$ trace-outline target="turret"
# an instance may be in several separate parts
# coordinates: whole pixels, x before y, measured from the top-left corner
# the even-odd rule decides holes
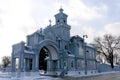
[[[55,15],[56,23],[57,24],[67,24],[67,20],[68,14],[67,16],[64,12],[63,14],[63,9],[61,7],[59,10],[59,13]]]

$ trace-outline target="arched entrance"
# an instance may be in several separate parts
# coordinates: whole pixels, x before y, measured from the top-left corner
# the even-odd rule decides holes
[[[46,71],[47,69],[47,58],[51,57],[50,56],[50,54],[47,48],[45,47],[43,47],[40,52],[39,55],[39,70],[43,70]]]
[[[59,66],[59,54],[58,49],[55,43],[49,40],[45,40],[45,41],[40,42],[39,51],[39,56],[38,61],[39,59],[38,63],[39,61],[38,67],[41,73],[41,71],[46,71],[48,72],[49,71],[53,71],[53,72],[58,70]]]

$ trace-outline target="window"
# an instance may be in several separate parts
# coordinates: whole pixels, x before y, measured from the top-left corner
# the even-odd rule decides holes
[[[90,66],[93,67],[93,61],[90,61]]]
[[[95,52],[93,50],[92,55],[94,59],[95,57]]]
[[[96,64],[94,60],[93,62],[93,68],[95,69],[96,68]]]
[[[91,69],[95,69],[96,68],[96,64],[95,61],[90,61],[90,65]]]
[[[61,23],[59,22],[61,21],[57,20],[57,24]]]
[[[87,53],[89,53],[89,50],[86,50]]]
[[[94,57],[93,56],[93,55],[92,51],[89,51],[90,58]]]
[[[79,49],[79,55],[83,55],[83,48],[81,46]]]
[[[65,44],[65,49],[68,50],[68,46],[66,45]]]
[[[78,60],[77,65],[79,69],[80,67],[80,60]]]
[[[65,23],[66,23],[65,19],[64,22]]]
[[[59,23],[59,19],[57,22]]]
[[[85,68],[85,61],[83,59],[81,62],[82,64],[82,68]]]
[[[71,68],[73,68],[74,67],[74,63],[72,59],[71,64]]]
[[[67,62],[65,60],[64,62],[64,68],[68,67],[67,66]]]

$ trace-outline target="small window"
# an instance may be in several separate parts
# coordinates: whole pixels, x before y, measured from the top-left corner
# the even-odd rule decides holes
[[[68,50],[68,46],[66,45],[65,44],[65,49]]]
[[[82,68],[85,68],[85,61],[83,60],[82,59],[81,64]]]
[[[72,59],[71,64],[71,68],[73,68],[74,67],[74,63]]]
[[[67,51],[68,54],[73,54],[69,51]]]
[[[66,23],[65,19],[64,22],[65,23]]]
[[[67,67],[67,64],[65,60],[64,63],[64,67]]]
[[[88,53],[89,53],[89,50],[85,51]]]

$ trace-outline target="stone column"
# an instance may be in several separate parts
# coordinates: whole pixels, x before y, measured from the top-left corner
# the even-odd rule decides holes
[[[28,73],[29,69],[29,59],[26,58],[25,61],[25,71],[27,71]]]
[[[39,61],[39,55],[37,53],[35,56],[35,70],[38,71],[39,71],[39,64],[40,66]]]
[[[19,71],[22,72],[24,71],[24,59],[23,54],[20,54],[19,61]]]
[[[11,74],[12,78],[14,76],[16,76],[15,71],[16,71],[16,67],[15,62],[16,64],[16,58],[13,56],[12,55],[11,62]]]
[[[50,59],[50,71],[53,71],[54,66],[53,65],[53,60]]]
[[[57,70],[60,70],[60,63],[59,58],[57,62],[58,65]]]
[[[14,56],[12,56],[11,61],[11,72],[15,72],[15,60]]]
[[[32,60],[32,70],[33,72],[36,71],[35,68],[35,57],[33,57]]]
[[[47,70],[50,71],[50,60],[48,58],[47,63]]]
[[[14,55],[15,54],[14,51],[14,46],[12,46],[12,50],[11,57],[12,55],[11,60],[11,72],[15,72],[15,67],[16,69],[15,64],[15,59],[16,59]]]
[[[25,71],[27,71],[27,66],[26,57],[25,60],[24,64],[25,68]]]

